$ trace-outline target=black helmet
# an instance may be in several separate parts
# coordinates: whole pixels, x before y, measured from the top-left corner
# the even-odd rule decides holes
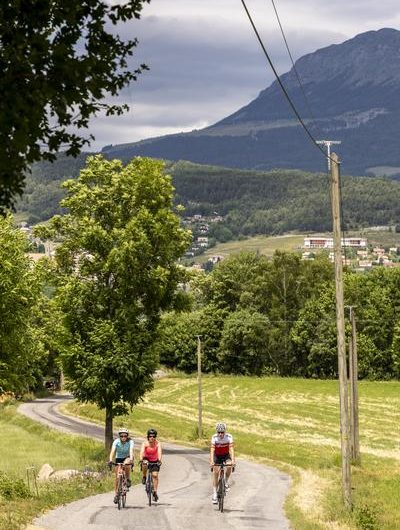
[[[147,431],[147,438],[151,437],[149,436],[154,436],[156,439],[157,435],[157,431],[154,429],[152,428]]]

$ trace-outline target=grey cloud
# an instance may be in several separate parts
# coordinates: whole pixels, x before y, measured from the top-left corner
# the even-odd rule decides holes
[[[97,137],[93,147],[101,144],[135,141],[146,137],[195,128],[215,122],[248,103],[273,81],[273,77],[239,3],[228,0],[177,0],[173,3],[153,0],[149,8],[144,9],[142,19],[119,27],[118,32],[125,38],[138,37],[139,43],[131,63],[133,69],[142,61],[149,65],[151,71],[143,73],[129,88],[122,91],[117,99],[128,103],[133,108],[126,116],[110,118],[100,117],[92,122],[91,132]],[[387,26],[400,14],[399,1],[386,0],[376,3],[371,0],[337,0],[333,3],[316,0],[284,0],[276,2],[294,58],[331,44],[341,42],[361,31],[378,28],[367,25],[380,21],[378,27]],[[279,73],[285,73],[291,66],[277,23],[270,5],[266,0],[247,0],[258,26]]]

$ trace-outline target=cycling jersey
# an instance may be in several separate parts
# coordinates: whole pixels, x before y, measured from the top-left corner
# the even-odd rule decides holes
[[[144,459],[150,462],[157,462],[158,460],[158,444],[157,441],[153,447],[149,446],[145,446],[144,451]]]
[[[214,454],[217,456],[224,456],[229,454],[229,447],[233,445],[233,438],[229,433],[225,433],[223,437],[219,437],[217,433],[212,436],[211,445],[214,449]]]
[[[129,457],[130,455],[130,451],[131,447],[134,448],[134,441],[131,439],[127,440],[124,444],[118,437],[117,439],[115,439],[111,448],[116,450],[115,454],[118,459],[122,458],[124,459]]]

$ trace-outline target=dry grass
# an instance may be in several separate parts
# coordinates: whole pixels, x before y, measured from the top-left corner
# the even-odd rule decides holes
[[[398,530],[400,526],[400,508],[392,495],[398,493],[400,470],[399,420],[400,400],[400,382],[379,383],[361,382],[359,386],[360,402],[360,437],[362,452],[362,466],[353,468],[355,511],[351,517],[341,508],[339,406],[337,381],[317,381],[293,379],[210,376],[203,379],[203,421],[207,436],[202,440],[196,440],[197,387],[196,378],[170,377],[157,381],[154,391],[124,420],[138,436],[143,434],[150,425],[156,426],[162,438],[206,447],[216,422],[222,419],[226,421],[235,438],[238,454],[260,462],[265,462],[287,470],[296,478],[291,496],[287,504],[287,510],[296,530],[315,530],[319,529],[338,530],[361,528],[359,520],[365,503],[378,506],[375,525],[367,528],[383,530]],[[101,422],[103,413],[88,405],[70,404],[68,410]]]

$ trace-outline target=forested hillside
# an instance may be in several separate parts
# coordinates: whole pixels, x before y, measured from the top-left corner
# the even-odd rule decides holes
[[[185,215],[219,213],[225,220],[213,227],[210,235],[219,240],[225,240],[243,235],[266,234],[277,234],[292,230],[313,231],[329,230],[331,226],[329,183],[328,176],[322,173],[310,173],[294,170],[276,170],[268,172],[232,169],[201,165],[182,161],[167,164],[167,170],[172,176],[176,192],[176,202],[184,205],[186,209]],[[343,207],[344,221],[347,229],[360,227],[400,223],[400,182],[385,179],[343,176]],[[32,175],[28,177],[26,191],[18,207],[18,211],[30,224],[45,220],[59,210],[58,202],[63,195],[60,185],[63,180],[77,175],[88,155],[83,155],[77,159],[62,157],[54,164],[44,163],[34,165]]]

